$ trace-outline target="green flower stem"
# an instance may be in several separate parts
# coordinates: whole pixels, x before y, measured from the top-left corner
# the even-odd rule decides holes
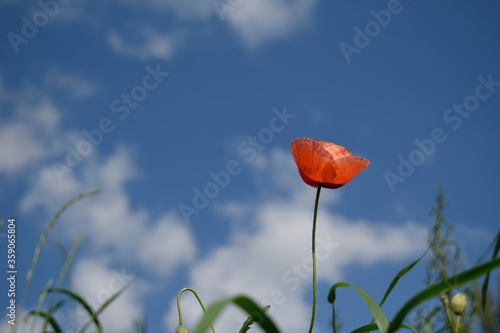
[[[180,305],[180,297],[183,292],[188,291],[192,292],[194,294],[198,301],[204,313],[206,313],[205,307],[204,306],[201,300],[197,294],[193,289],[189,288],[182,288],[178,294],[177,301],[177,306],[179,318],[179,325],[183,325],[182,315]],[[213,333],[216,333],[214,328],[213,325],[210,325]]]
[[[445,309],[447,321],[450,329],[450,332],[453,333],[453,328],[451,312],[450,311],[449,306],[450,305],[446,304]]]
[[[315,204],[313,220],[312,241],[312,249],[313,271],[313,302],[311,322],[310,324],[309,333],[312,333],[315,319],[316,307],[316,293],[317,295],[316,286],[316,253],[315,249],[316,227],[317,214],[319,199],[322,186],[318,185]]]
[[[458,333],[459,332],[459,328],[460,324],[461,315],[457,315],[456,324],[455,333]]]

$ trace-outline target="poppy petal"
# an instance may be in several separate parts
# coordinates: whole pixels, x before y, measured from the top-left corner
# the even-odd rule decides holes
[[[297,165],[299,173],[304,181],[304,182],[313,187],[320,186],[333,189],[340,187],[348,183],[357,174],[369,165],[369,161],[360,157],[352,155],[346,148],[329,142],[312,140],[307,138],[301,138],[291,141],[292,154]]]

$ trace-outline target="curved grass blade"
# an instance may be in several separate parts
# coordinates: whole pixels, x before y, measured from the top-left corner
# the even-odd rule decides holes
[[[32,311],[28,313],[26,318],[25,320],[31,316],[38,316],[43,318],[50,323],[54,331],[54,333],[62,333],[62,331],[59,325],[55,319],[49,314],[44,312],[38,311]]]
[[[92,316],[82,328],[79,332],[79,333],[83,333],[92,322],[93,320],[94,322],[98,320],[98,315],[110,304],[120,295],[128,288],[133,281],[132,281],[125,286],[113,295],[105,302],[101,305],[101,306]]]
[[[146,321],[142,320],[137,320],[136,318],[133,322],[133,327],[135,332],[138,333],[147,333],[147,325]]]
[[[362,333],[375,331],[379,330],[378,326],[375,324],[370,324],[365,326],[364,326],[350,332],[351,333]],[[418,333],[419,332],[415,329],[409,326],[405,325],[402,325],[399,327],[404,328],[410,330],[416,333]]]
[[[67,252],[63,244],[59,241],[55,239],[49,239],[48,242],[52,243],[59,249],[64,260],[64,264],[62,268],[55,286],[55,288],[60,288],[67,274],[71,291],[73,288],[73,283],[71,271],[71,263],[82,240],[84,235],[84,231],[80,231],[75,240],[69,254]],[[48,313],[52,312],[53,301],[50,301],[48,308]],[[44,325],[44,332],[46,328]]]
[[[250,328],[250,327],[254,322],[254,318],[251,316],[249,316],[245,322],[244,322],[242,327],[239,332],[240,333],[247,333]],[[270,307],[270,305],[267,306],[261,309],[264,314]]]
[[[68,276],[69,283],[70,289],[72,289],[73,283],[72,284],[71,264],[73,259],[80,244],[82,240],[84,235],[84,231],[80,231],[75,240],[69,253],[66,250],[63,244],[59,241],[55,239],[51,239],[47,241],[55,245],[59,249],[64,260],[64,264],[62,268],[55,286],[55,288],[60,288],[66,276]]]
[[[389,286],[381,301],[379,305],[381,307],[389,295],[390,293],[396,285],[400,278],[402,277],[414,267],[426,254],[429,251],[430,247],[429,247],[420,258],[419,258],[412,263],[401,270],[395,277]]]
[[[80,304],[87,312],[91,317],[92,320],[97,328],[98,332],[102,332],[102,328],[100,323],[97,317],[91,307],[87,304],[85,300],[78,295],[69,290],[57,288],[53,288],[48,290],[48,292],[53,293],[60,293],[64,294],[68,296]]]
[[[35,249],[34,255],[29,269],[27,274],[25,283],[24,285],[20,303],[18,310],[19,313],[22,313],[24,302],[27,292],[33,273],[35,267],[38,260],[39,254],[44,244],[46,239],[52,228],[61,215],[75,202],[81,199],[86,197],[100,192],[100,189],[93,189],[82,193],[72,198],[63,205],[52,218],[49,222],[41,236],[39,243]],[[16,329],[14,325],[14,333],[15,333]]]
[[[51,278],[47,283],[45,287],[39,297],[35,312],[40,312],[44,300],[47,294],[49,289],[53,283],[53,281]],[[35,332],[34,331],[37,320],[37,318],[36,316],[33,322],[32,321],[31,329],[31,333]]]
[[[51,308],[49,313],[54,313],[58,311],[65,303],[64,301],[60,301],[58,302]]]
[[[336,296],[336,289],[343,287],[350,287],[354,289],[359,295],[363,300],[370,311],[377,324],[378,329],[382,332],[386,332],[389,327],[389,323],[385,315],[382,311],[379,306],[370,295],[360,288],[343,282],[340,282],[333,285],[330,290],[328,297],[328,301],[333,304],[335,300]]]
[[[458,274],[453,276],[442,282],[429,287],[416,295],[411,299],[399,310],[391,324],[387,333],[395,332],[400,326],[407,314],[415,307],[422,302],[432,297],[436,296],[445,291],[447,291],[457,287],[465,283],[473,280],[489,272],[495,268],[500,267],[500,258],[496,258],[483,264]]]
[[[206,313],[197,325],[193,333],[204,333],[225,307],[231,303],[233,303],[247,312],[253,319],[256,322],[260,325],[265,332],[270,333],[279,333],[279,330],[273,322],[255,302],[246,296],[239,296],[217,302],[209,306]]]
[[[74,242],[69,255],[68,253],[62,242],[61,242],[56,239],[48,239],[47,242],[56,246],[61,254],[64,260],[64,264],[62,268],[54,288],[60,288],[63,282],[66,275],[68,275],[69,285],[69,289],[72,290],[73,288],[73,280],[71,276],[71,263],[82,240],[84,233],[83,231],[80,231]],[[54,303],[51,299],[47,312],[50,313],[54,312],[52,309]],[[43,328],[43,332],[45,332],[47,328],[47,322],[45,322],[45,326]]]
[[[486,304],[488,286],[489,284],[490,273],[489,271],[486,275],[482,285],[481,296],[482,298],[481,303],[483,311],[484,311]],[[495,259],[500,249],[500,231],[499,231],[494,241],[493,241],[494,243],[496,239],[496,241],[495,247],[492,254],[492,259]]]
[[[379,304],[380,308],[384,303],[387,298],[400,279],[402,277],[414,267],[426,254],[429,251],[430,247],[429,247],[420,258],[419,258],[401,270],[399,272],[394,278],[390,284],[387,290]],[[374,318],[373,317],[369,324],[373,324]]]

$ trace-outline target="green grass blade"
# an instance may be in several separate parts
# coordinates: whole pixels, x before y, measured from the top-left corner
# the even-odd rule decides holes
[[[71,291],[73,286],[72,279],[71,268],[71,264],[78,248],[82,240],[84,235],[84,231],[80,231],[75,240],[69,253],[66,250],[63,244],[59,241],[54,239],[50,239],[49,242],[58,247],[64,260],[64,264],[62,268],[55,286],[55,288],[60,288],[66,276],[68,276],[69,284]]]
[[[382,306],[389,295],[400,279],[416,265],[426,254],[429,251],[430,247],[429,247],[420,258],[419,258],[401,270],[399,272],[392,281],[389,286],[387,290],[379,304],[379,307],[383,307]],[[370,323],[371,324],[373,323],[374,319],[372,319]]]
[[[84,235],[84,231],[80,231],[68,255],[63,243],[55,239],[50,239],[46,241],[56,246],[59,250],[64,260],[64,264],[59,275],[58,279],[54,288],[60,288],[67,274],[69,283],[69,289],[72,290],[73,286],[71,270],[71,263],[82,240]],[[53,300],[48,305],[48,313],[52,313]],[[45,325],[44,330],[45,332],[46,327]]]
[[[133,319],[133,323],[134,331],[137,333],[147,333],[147,323],[143,320],[139,320],[135,319],[134,321]]]
[[[254,322],[254,318],[251,316],[250,315],[244,323],[243,323],[242,327],[239,332],[240,333],[247,333],[251,326]],[[270,305],[267,306],[261,309],[264,313],[270,308]]]
[[[354,289],[366,304],[376,322],[378,329],[382,332],[386,332],[389,327],[389,323],[385,315],[382,311],[379,306],[371,296],[363,290],[353,285],[342,282],[333,285],[330,290],[328,297],[328,301],[333,304],[335,300],[336,296],[336,289],[343,287],[350,287]]]
[[[50,323],[54,331],[54,333],[62,333],[62,331],[59,325],[55,319],[49,314],[44,312],[36,311],[32,311],[28,313],[26,318],[25,320],[31,316],[38,316],[43,318]]]
[[[402,277],[414,267],[426,254],[429,251],[430,247],[429,247],[420,258],[419,258],[412,263],[401,270],[395,277],[389,286],[381,301],[379,304],[380,308],[381,307],[389,295],[390,293],[396,285],[400,278]]]
[[[406,316],[412,309],[422,302],[443,292],[450,290],[475,279],[483,275],[500,266],[500,258],[496,258],[483,264],[453,276],[442,282],[429,287],[416,295],[403,306],[396,315],[389,328],[388,333],[392,333],[398,329]]]
[[[48,292],[53,293],[61,293],[66,295],[77,302],[78,303],[84,308],[91,317],[91,318],[99,332],[102,332],[102,328],[100,323],[97,317],[92,309],[83,298],[71,291],[64,289],[57,288],[53,288],[48,290]]]
[[[52,218],[49,222],[41,236],[39,243],[35,249],[34,255],[29,269],[26,278],[21,298],[20,305],[18,309],[18,313],[22,313],[24,302],[28,289],[36,264],[38,260],[39,254],[44,244],[46,239],[52,228],[61,215],[75,202],[86,197],[100,192],[100,189],[93,189],[82,193],[72,198],[63,205],[59,210]],[[14,332],[17,330],[14,326]]]
[[[232,303],[238,306],[247,312],[253,319],[256,322],[260,325],[265,332],[270,333],[279,333],[279,330],[273,322],[255,302],[249,298],[244,296],[238,296],[236,297],[220,301],[213,304],[207,309],[206,313],[197,325],[193,333],[204,333],[210,326],[212,322],[213,322],[226,306]]]
[[[364,326],[350,332],[353,333],[362,333],[375,331],[379,330],[378,326],[375,324],[371,324]],[[409,326],[405,325],[402,325],[399,327],[404,328],[410,330],[416,333],[418,333],[419,332],[415,329]]]
[[[53,283],[53,281],[51,278],[47,283],[44,289],[40,295],[38,301],[35,312],[40,312],[44,300],[47,294],[49,289]],[[31,327],[31,333],[34,333],[35,326],[37,321],[37,317],[35,317]]]
[[[482,285],[481,296],[482,298],[481,303],[483,311],[485,310],[487,295],[488,288],[490,275],[489,271],[486,275]],[[492,254],[492,259],[495,259],[500,249],[500,231],[499,231],[496,237],[496,242],[495,247]]]
[[[79,333],[83,333],[92,322],[92,321],[96,321],[100,313],[109,305],[120,295],[130,286],[131,282],[125,286],[113,295],[105,302],[101,305],[101,306],[92,316],[82,328],[79,332]]]

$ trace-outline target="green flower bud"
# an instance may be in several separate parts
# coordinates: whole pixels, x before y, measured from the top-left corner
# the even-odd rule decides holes
[[[451,305],[453,312],[457,315],[462,315],[465,311],[467,304],[467,299],[465,295],[460,293],[459,293],[454,296],[452,300]]]
[[[176,333],[189,333],[187,329],[184,325],[179,325],[176,330]]]
[[[448,307],[449,303],[449,298],[447,294],[443,294],[440,298],[445,307]]]

